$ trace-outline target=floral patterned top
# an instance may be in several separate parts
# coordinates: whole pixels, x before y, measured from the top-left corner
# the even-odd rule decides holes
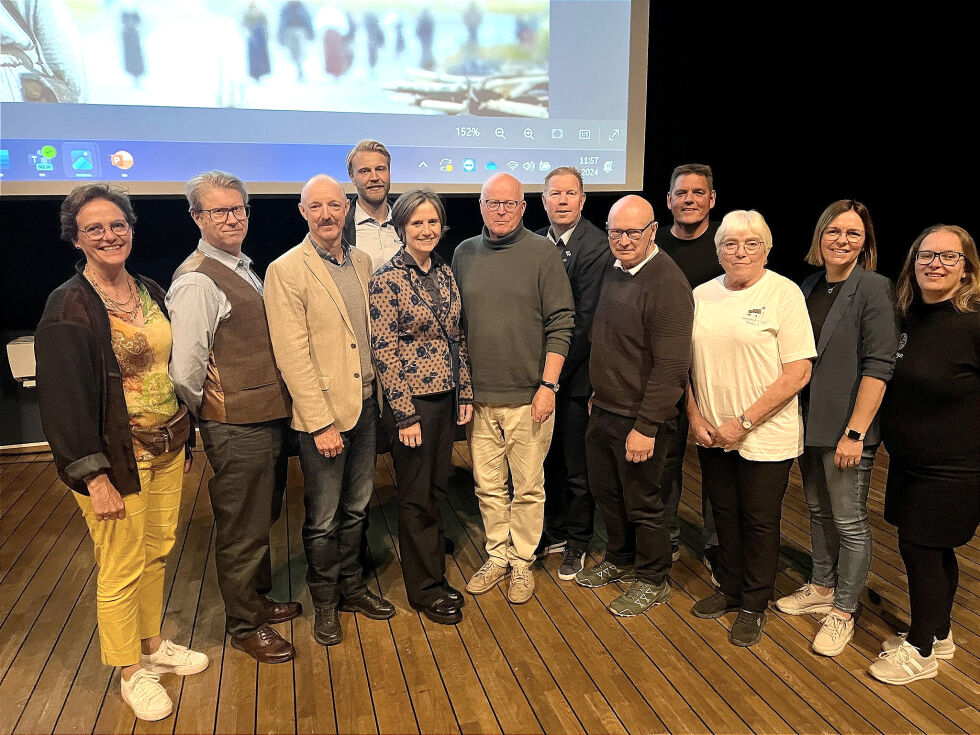
[[[112,348],[120,367],[124,394],[131,426],[150,427],[162,425],[176,413],[178,405],[173,386],[168,374],[168,367],[172,344],[171,325],[144,286],[140,285],[139,291],[144,317],[144,325],[132,324],[109,311]],[[153,455],[133,436],[134,453],[138,462],[151,459]]]

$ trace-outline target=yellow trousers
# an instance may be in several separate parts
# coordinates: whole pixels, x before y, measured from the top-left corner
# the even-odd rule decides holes
[[[167,556],[174,544],[179,511],[183,473],[184,451],[180,449],[137,463],[142,492],[123,496],[126,509],[126,519],[102,521],[96,519],[89,496],[74,493],[93,540],[98,571],[97,611],[102,663],[122,667],[140,663],[141,640],[159,635],[162,615],[164,582]]]

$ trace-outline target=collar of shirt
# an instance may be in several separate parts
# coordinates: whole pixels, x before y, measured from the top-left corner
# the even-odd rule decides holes
[[[659,251],[659,247],[655,245],[653,250],[650,255],[634,267],[628,269],[624,268],[619,259],[615,260],[613,267],[621,270],[634,277]]]
[[[421,267],[407,251],[403,245],[400,252],[404,268],[415,270],[422,278],[431,273],[440,266],[443,262],[442,258],[433,250],[430,254],[430,266],[428,271],[423,271]]]
[[[557,245],[560,244],[566,247],[571,236],[578,224],[581,218],[581,216],[575,223],[558,238],[554,238],[554,233],[553,226],[549,226],[547,234],[548,239]]]
[[[237,257],[225,251],[219,249],[213,246],[202,239],[199,241],[198,248],[203,254],[213,258],[225,265],[231,270],[235,270],[240,267],[246,270],[250,270],[252,263],[252,259],[244,253]]]
[[[308,236],[311,244],[321,258],[336,266],[341,267],[350,259],[351,246],[347,242],[342,240],[341,247],[343,258],[343,263],[338,261],[334,256],[325,249],[316,244],[312,237]]]
[[[355,201],[354,219],[355,225],[359,225],[369,223],[373,223],[380,227],[391,226],[391,206],[386,202],[386,216],[384,220],[380,222],[370,215],[361,207],[359,197]]]

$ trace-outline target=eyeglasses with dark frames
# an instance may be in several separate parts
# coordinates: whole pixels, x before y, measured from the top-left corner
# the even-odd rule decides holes
[[[484,199],[483,201],[489,211],[497,211],[502,206],[505,212],[510,213],[514,213],[521,202],[516,200],[508,200]]]
[[[948,267],[955,267],[965,255],[961,252],[951,250],[938,252],[927,250],[918,250],[915,257],[916,261],[919,265],[929,265],[938,257],[941,264]]]
[[[208,215],[211,220],[216,223],[223,223],[227,221],[229,214],[233,215],[237,221],[247,220],[250,215],[250,205],[240,205],[234,207],[226,208],[199,209],[197,212]]]
[[[97,241],[104,238],[107,230],[102,224],[94,224],[80,231],[90,240]],[[110,224],[108,229],[115,235],[121,237],[127,235],[132,229],[129,223],[125,221],[117,221]]]
[[[613,241],[619,241],[625,233],[630,240],[636,241],[640,239],[645,231],[653,225],[656,220],[651,220],[648,224],[641,228],[620,229],[607,227],[606,232],[609,239]]]

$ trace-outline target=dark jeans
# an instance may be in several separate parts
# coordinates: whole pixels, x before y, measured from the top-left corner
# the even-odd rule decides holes
[[[281,453],[282,421],[276,421],[247,425],[237,425],[201,420],[200,429],[206,454],[214,472],[208,487],[215,523],[215,560],[218,583],[225,607],[227,632],[236,637],[246,637],[265,622],[264,604],[257,591],[264,564],[268,564],[270,517],[275,484],[275,467]]]
[[[402,568],[409,603],[416,608],[428,606],[444,594],[446,563],[442,509],[448,489],[456,424],[454,391],[431,396],[420,396],[413,399],[416,414],[421,418],[421,446],[409,448],[398,439],[391,408],[385,403],[383,420],[394,438],[391,451],[396,473],[399,504],[398,531]]]
[[[686,414],[682,409],[678,418],[678,429],[668,449],[664,474],[668,489],[667,506],[672,551],[679,548],[680,530],[677,518],[683,487],[683,464],[686,451],[689,431],[689,422]],[[702,532],[702,543],[706,552],[717,547],[718,539],[710,502],[702,482],[701,503],[703,523]]]
[[[282,447],[274,468],[274,483],[271,506],[270,527],[275,525],[281,516],[287,482],[288,462],[290,456],[295,456],[298,452],[298,443],[297,432],[289,427],[288,422],[284,419],[281,423],[282,431]],[[273,585],[273,573],[271,561],[271,553],[267,551],[260,566],[256,584],[257,593],[264,597],[271,593]]]
[[[589,488],[585,438],[589,418],[587,397],[569,397],[561,398],[559,393],[556,403],[554,432],[549,452],[544,463],[545,485],[544,531],[547,538],[554,540],[566,540],[570,546],[584,550],[588,548],[594,529],[595,502]]]
[[[698,452],[702,473],[702,486],[709,492],[718,531],[720,568],[712,569],[723,593],[740,601],[742,609],[754,612],[765,611],[772,594],[777,567],[780,536],[781,502],[786,490],[792,459],[771,462],[746,460],[735,451],[726,452],[722,449],[698,447]]]
[[[344,448],[340,455],[329,459],[318,453],[312,433],[300,433],[300,458],[305,484],[305,516],[302,533],[308,567],[307,582],[314,605],[336,609],[342,597],[354,597],[364,590],[363,570],[360,553],[367,507],[374,488],[378,411],[377,400],[373,396],[364,400],[358,421],[350,431],[341,432]]]
[[[958,566],[954,549],[949,547],[933,547],[921,546],[899,536],[899,550],[907,570],[911,608],[911,623],[907,639],[909,643],[919,649],[924,656],[931,654],[934,638],[943,639],[949,635],[951,612],[958,583]]]
[[[667,450],[676,429],[676,419],[670,419],[659,427],[652,457],[644,462],[637,463],[626,461],[625,441],[636,419],[611,413],[594,406],[590,417],[586,439],[589,479],[595,501],[603,515],[608,537],[605,559],[617,565],[635,565],[637,579],[654,584],[663,583],[671,565],[671,554],[665,507],[666,487],[661,483]]]

